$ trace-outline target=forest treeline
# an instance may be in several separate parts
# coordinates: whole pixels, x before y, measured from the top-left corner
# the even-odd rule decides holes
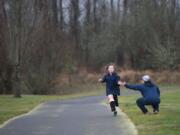
[[[180,0],[0,0],[0,91],[1,94],[14,93],[15,97],[20,97],[23,90],[33,94],[47,94],[53,84],[50,82],[59,74],[63,72],[70,74],[76,74],[81,66],[91,71],[98,71],[104,65],[110,62],[114,62],[119,66],[128,69],[174,70],[179,68],[180,64]]]

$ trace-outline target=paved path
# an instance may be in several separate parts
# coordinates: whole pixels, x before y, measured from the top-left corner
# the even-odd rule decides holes
[[[102,96],[95,96],[93,97],[86,97],[78,99],[71,100],[65,101],[53,101],[43,104],[35,110],[30,113],[26,115],[16,119],[10,122],[4,127],[0,129],[0,135],[131,135],[135,134],[132,123],[127,123],[129,122],[120,111],[118,117],[114,117],[107,106],[101,102],[106,98]],[[129,127],[133,127],[130,130]],[[131,124],[131,126],[128,125]]]

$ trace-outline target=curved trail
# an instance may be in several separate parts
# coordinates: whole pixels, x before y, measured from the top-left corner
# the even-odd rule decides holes
[[[102,100],[106,98],[102,96],[95,96],[93,97],[85,97],[83,98],[64,101],[53,101],[45,103],[30,113],[14,120],[10,122],[2,128],[0,130],[0,135],[133,135],[137,134],[132,124],[120,110],[118,117],[114,117],[107,106],[102,104]]]

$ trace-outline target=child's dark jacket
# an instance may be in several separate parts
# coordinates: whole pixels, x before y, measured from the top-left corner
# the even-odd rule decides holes
[[[109,73],[104,76],[102,80],[102,83],[106,83],[106,95],[111,95],[109,94],[116,95],[120,95],[120,87],[119,89],[118,81],[120,81],[120,76],[116,75],[118,74],[114,72],[114,74],[113,72],[111,76]]]

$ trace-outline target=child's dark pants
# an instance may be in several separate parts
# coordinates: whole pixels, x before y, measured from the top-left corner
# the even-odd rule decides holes
[[[113,95],[114,100],[115,102],[115,106],[118,107],[119,105],[118,100],[118,96],[117,95]]]
[[[154,99],[148,100],[144,98],[139,98],[136,102],[137,105],[145,115],[148,111],[146,107],[144,106],[146,105],[151,105],[153,108],[154,113],[156,111],[160,112],[159,111],[159,109],[160,99]]]
[[[115,105],[115,101],[111,101],[110,104],[111,110],[112,112],[116,111]]]
[[[116,108],[114,108],[119,106],[118,100],[118,96],[117,95],[113,95],[114,101],[110,102],[110,105],[111,109],[113,112],[116,111]]]

